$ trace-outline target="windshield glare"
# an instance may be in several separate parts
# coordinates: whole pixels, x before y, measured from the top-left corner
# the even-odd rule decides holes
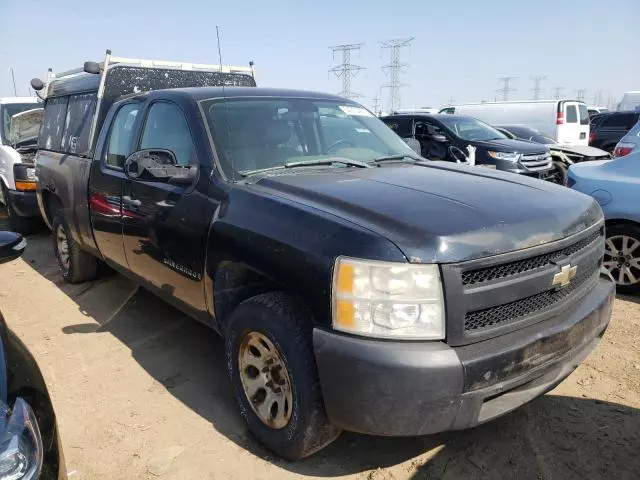
[[[471,141],[482,141],[498,139],[507,139],[508,137],[496,129],[474,118],[468,117],[459,117],[453,118],[443,115],[437,119],[447,128],[461,139]]]
[[[9,135],[11,123],[11,117],[19,113],[37,108],[41,108],[42,104],[36,103],[31,103],[21,104],[15,103],[17,104],[4,104],[0,107],[2,114],[1,123],[2,121],[2,127],[1,131],[3,143],[10,143]]]
[[[248,98],[244,99],[235,98],[224,100],[218,99],[204,100],[202,105],[223,170],[228,178],[236,178],[258,170],[281,167],[288,163],[338,158],[364,162],[370,162],[379,157],[391,155],[417,156],[403,140],[371,113],[359,105],[345,101],[281,98],[277,99]],[[337,168],[345,168],[344,164],[337,163],[331,166]]]

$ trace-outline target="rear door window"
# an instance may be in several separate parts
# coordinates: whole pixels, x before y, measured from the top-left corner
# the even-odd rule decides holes
[[[566,123],[578,123],[578,117],[576,105],[567,105],[566,108]]]
[[[587,107],[583,104],[579,104],[578,107],[580,122],[581,125],[589,125],[589,113]]]
[[[68,97],[63,97],[51,98],[47,100],[45,104],[42,124],[39,137],[38,148],[48,150],[59,152],[61,150],[62,137],[65,129],[65,125],[68,101]]]
[[[96,100],[96,93],[85,93],[87,94],[73,95],[69,97],[65,123],[66,127],[61,142],[61,150],[70,154],[75,155],[83,156],[88,154],[89,147],[88,143],[92,116],[94,112]]]
[[[122,106],[117,113],[113,121],[109,135],[108,145],[106,150],[105,159],[106,165],[112,168],[123,169],[125,160],[132,150],[132,141],[136,119],[141,105],[137,103],[130,103]]]

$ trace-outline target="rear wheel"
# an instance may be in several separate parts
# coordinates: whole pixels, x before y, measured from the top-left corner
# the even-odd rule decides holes
[[[620,224],[607,227],[606,232],[606,239],[604,260],[603,265],[612,275],[616,283],[617,292],[625,294],[631,294],[640,292],[640,227],[632,224]]]
[[[253,435],[265,446],[282,457],[293,460],[308,456],[326,446],[339,435],[340,430],[329,423],[325,411],[320,388],[312,345],[312,325],[309,311],[297,298],[282,292],[272,292],[248,299],[238,306],[231,316],[226,331],[225,349],[227,366],[241,414]]]
[[[55,213],[52,223],[52,231],[53,247],[62,276],[68,283],[78,283],[92,279],[96,277],[98,265],[98,259],[87,252],[83,251],[72,237],[63,213],[60,209]]]

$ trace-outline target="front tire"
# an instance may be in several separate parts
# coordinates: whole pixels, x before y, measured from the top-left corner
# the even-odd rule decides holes
[[[313,352],[311,315],[305,305],[296,298],[283,292],[273,292],[256,296],[241,303],[232,314],[226,329],[225,349],[227,369],[241,414],[252,434],[266,447],[280,456],[292,460],[300,459],[312,454],[332,442],[340,434],[340,430],[329,423],[324,406]]]
[[[52,228],[53,249],[58,262],[59,268],[64,280],[70,283],[78,283],[93,279],[96,277],[98,265],[98,259],[87,252],[83,251],[75,241],[71,235],[66,220],[62,211],[58,210],[53,217]]]
[[[603,265],[611,274],[616,283],[616,289],[618,293],[627,294],[633,294],[640,293],[640,227],[633,224],[618,224],[606,227],[606,235],[605,252]]]

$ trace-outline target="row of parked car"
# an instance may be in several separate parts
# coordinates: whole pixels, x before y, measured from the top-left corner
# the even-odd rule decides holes
[[[257,87],[251,69],[115,58],[108,51],[104,61],[31,83],[45,102],[37,134],[29,143],[36,163],[25,161],[27,140],[11,140],[21,161],[13,166],[16,182],[30,182],[31,199],[10,192],[4,197],[36,208],[53,232],[53,252],[66,282],[92,281],[108,265],[225,337],[226,365],[239,409],[249,429],[268,449],[295,460],[321,450],[344,430],[392,436],[419,435],[476,426],[509,412],[559,384],[597,344],[608,325],[615,285],[605,268],[605,217],[593,198],[535,178],[551,160],[547,145],[524,142],[472,118],[456,115],[394,115],[381,120],[353,101],[329,94]],[[496,169],[477,167],[492,161]]]

